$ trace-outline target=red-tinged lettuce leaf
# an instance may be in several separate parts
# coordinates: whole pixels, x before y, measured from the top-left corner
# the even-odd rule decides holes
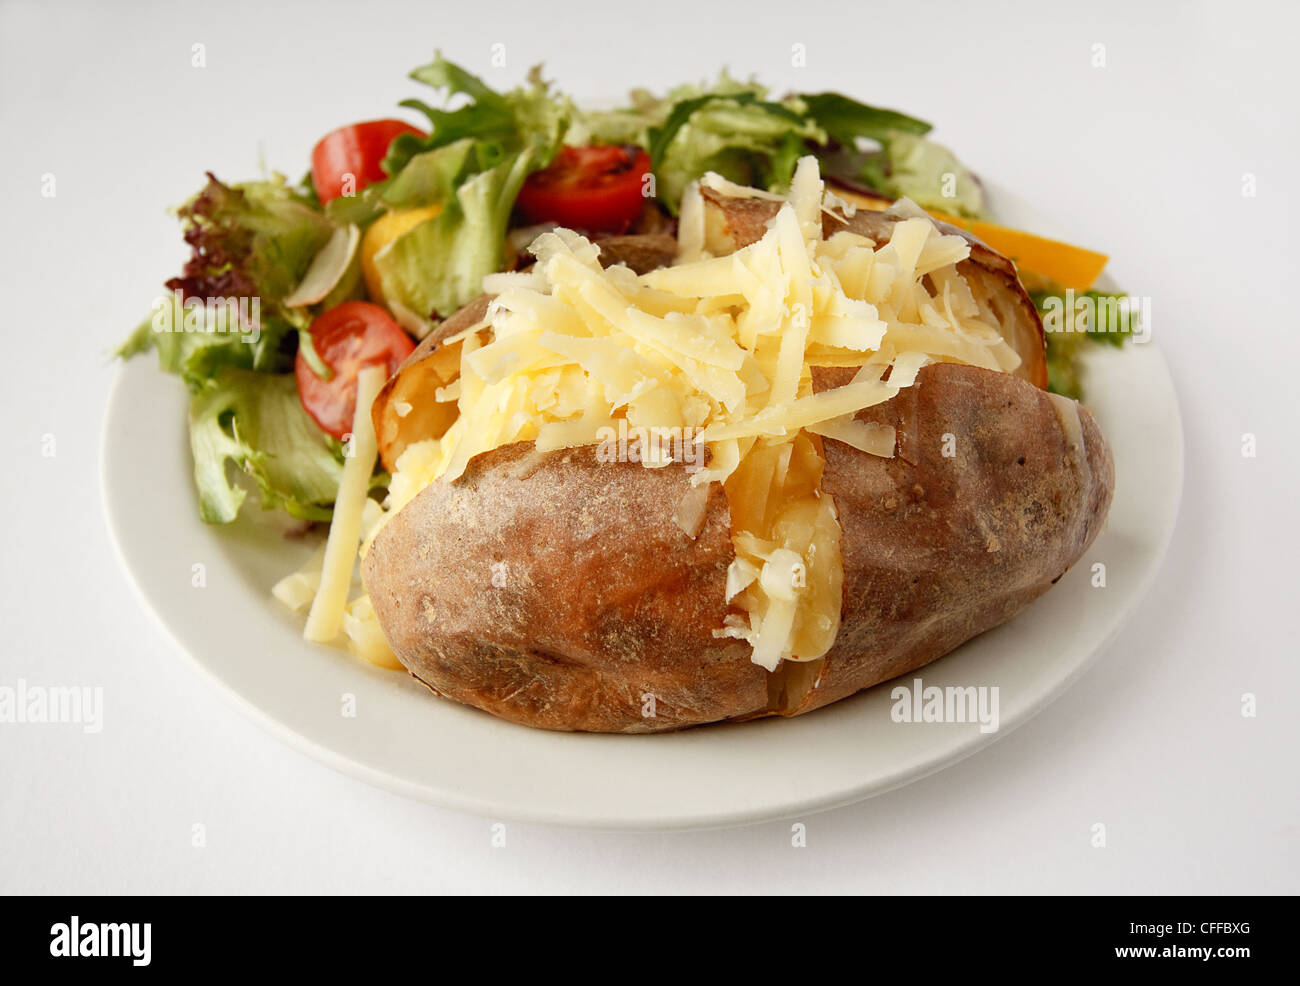
[[[180,375],[192,391],[224,368],[252,369],[264,372],[284,372],[292,366],[296,335],[308,326],[310,314],[286,308],[282,300],[296,288],[319,250],[325,245],[336,227],[312,197],[288,185],[283,178],[228,186],[210,173],[203,189],[178,210],[185,240],[193,250],[180,275],[165,282],[174,297],[158,299],[153,318],[137,329],[118,353],[125,358],[151,348],[157,350],[162,370]],[[198,318],[192,306],[212,307],[219,300],[236,305],[248,320],[231,324],[217,307],[216,317]],[[359,266],[353,281],[359,283]]]
[[[227,186],[209,172],[207,185],[177,212],[184,228],[184,238],[194,251],[179,277],[167,281],[167,288],[181,290],[185,298],[259,297],[264,309],[275,306],[296,287],[315,256],[331,236],[333,225],[318,208],[280,179]]]

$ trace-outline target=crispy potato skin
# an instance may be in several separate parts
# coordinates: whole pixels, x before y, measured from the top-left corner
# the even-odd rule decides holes
[[[599,463],[592,447],[542,455],[521,443],[477,457],[456,484],[434,483],[394,516],[376,538],[363,564],[366,586],[390,642],[408,670],[440,694],[521,723],[544,728],[614,732],[651,732],[763,711],[767,703],[767,673],[750,662],[746,643],[712,637],[723,618],[726,571],[733,557],[726,500],[720,488],[712,490],[703,527],[692,541],[672,518],[690,483],[682,466],[648,470],[635,463]],[[644,695],[654,695],[654,716],[643,715]]]
[[[858,419],[892,425],[898,430],[897,457],[882,460],[833,441],[824,442],[827,464],[822,489],[834,498],[843,530],[842,557],[845,575],[841,630],[810,690],[786,712],[797,714],[815,709],[929,663],[971,638],[1002,623],[1047,591],[1092,544],[1102,527],[1112,499],[1115,471],[1110,450],[1090,412],[1077,406],[1086,462],[1076,460],[1051,397],[1017,378],[968,366],[941,364],[924,369],[915,385],[888,403],[859,412]],[[853,371],[826,370],[817,381],[817,389],[845,384]],[[945,435],[952,435],[951,458],[945,456]]]
[[[885,460],[827,440],[823,490],[834,498],[843,530],[844,592],[840,635],[829,653],[799,676],[771,675],[749,662],[747,644],[712,636],[726,614],[725,577],[732,555],[726,498],[715,488],[698,538],[690,540],[672,518],[690,483],[680,465],[651,471],[632,463],[600,464],[591,448],[539,455],[528,445],[510,446],[477,458],[457,484],[434,483],[390,520],[363,561],[366,586],[392,647],[409,671],[438,693],[525,725],[561,730],[656,732],[727,719],[807,712],[930,662],[1013,615],[1048,589],[1093,542],[1108,510],[1114,482],[1110,451],[1090,414],[1079,409],[1086,464],[1077,460],[1052,399],[1020,378],[952,363],[924,368],[915,386],[858,417],[897,428],[899,455]],[[838,385],[850,371],[825,370],[814,379],[817,389]],[[655,696],[654,716],[643,715],[646,694]]]

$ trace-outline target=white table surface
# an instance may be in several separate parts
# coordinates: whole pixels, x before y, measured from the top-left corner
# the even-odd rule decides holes
[[[0,682],[103,686],[105,729],[89,737],[75,726],[0,723],[0,892],[199,892],[1300,892],[1300,796],[1296,568],[1297,388],[1288,371],[1300,359],[1296,233],[1299,175],[1295,5],[1099,3],[1050,14],[1042,4],[757,3],[721,15],[712,4],[657,2],[634,24],[614,4],[545,5],[499,1],[493,4],[221,4],[0,4],[0,324],[9,371],[0,393],[4,469],[0,471]],[[318,135],[344,122],[385,115],[420,88],[403,77],[437,46],[495,84],[514,84],[538,60],[577,98],[613,101],[631,84],[660,88],[727,67],[783,90],[837,89],[926,117],[973,168],[1035,201],[1076,241],[1108,250],[1113,272],[1131,292],[1153,298],[1153,336],[1167,356],[1182,400],[1188,464],[1182,516],[1161,579],[1135,618],[1082,681],[1040,716],[980,754],[898,792],[806,819],[807,848],[791,848],[790,820],[731,830],[656,836],[598,833],[509,824],[505,848],[492,848],[489,821],[410,802],[335,773],[270,738],[205,685],[141,608],[116,564],[101,511],[98,469],[102,415],[114,368],[107,357],[186,255],[166,207],[185,200],[209,169],[229,179],[256,176],[260,157],[297,178]],[[490,67],[491,44],[506,45],[507,67]],[[1093,823],[1106,824],[1107,848],[1092,848]],[[791,67],[792,44],[806,44],[807,66]],[[1257,696],[1257,717],[1241,716],[1244,692]],[[1257,457],[1240,454],[1245,432],[1257,435]],[[190,846],[194,824],[206,826],[206,848]],[[205,45],[206,68],[191,67],[193,44]],[[1256,175],[1257,196],[1242,196],[1245,173]],[[55,175],[56,196],[40,195],[44,174]],[[1106,66],[1093,67],[1094,44],[1105,44]]]

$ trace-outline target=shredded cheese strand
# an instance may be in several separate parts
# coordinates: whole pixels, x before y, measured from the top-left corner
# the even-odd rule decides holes
[[[361,369],[357,379],[357,395],[351,442],[351,454],[344,465],[325,551],[320,580],[304,630],[304,637],[309,641],[327,643],[335,639],[343,627],[345,608],[360,540],[364,507],[377,453],[377,442],[370,413],[371,405],[387,378],[386,367],[369,366]]]

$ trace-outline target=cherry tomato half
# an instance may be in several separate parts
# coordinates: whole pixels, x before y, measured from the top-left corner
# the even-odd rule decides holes
[[[347,175],[353,177],[352,192],[358,192],[365,187],[386,177],[381,164],[393,139],[402,134],[412,134],[423,137],[428,135],[398,119],[383,119],[349,125],[331,132],[318,141],[312,153],[312,181],[322,205],[344,194]]]
[[[644,206],[643,183],[651,165],[649,155],[639,147],[609,146],[564,146],[548,167],[529,176],[515,203],[529,223],[553,222],[582,230],[623,232],[636,217]]]
[[[350,301],[329,309],[314,320],[310,328],[313,347],[322,360],[334,372],[329,380],[321,379],[311,368],[301,349],[296,357],[295,372],[301,403],[309,415],[324,431],[341,441],[352,429],[357,393],[357,376],[362,367],[383,364],[390,375],[415,348],[415,344],[384,309],[368,302]]]

